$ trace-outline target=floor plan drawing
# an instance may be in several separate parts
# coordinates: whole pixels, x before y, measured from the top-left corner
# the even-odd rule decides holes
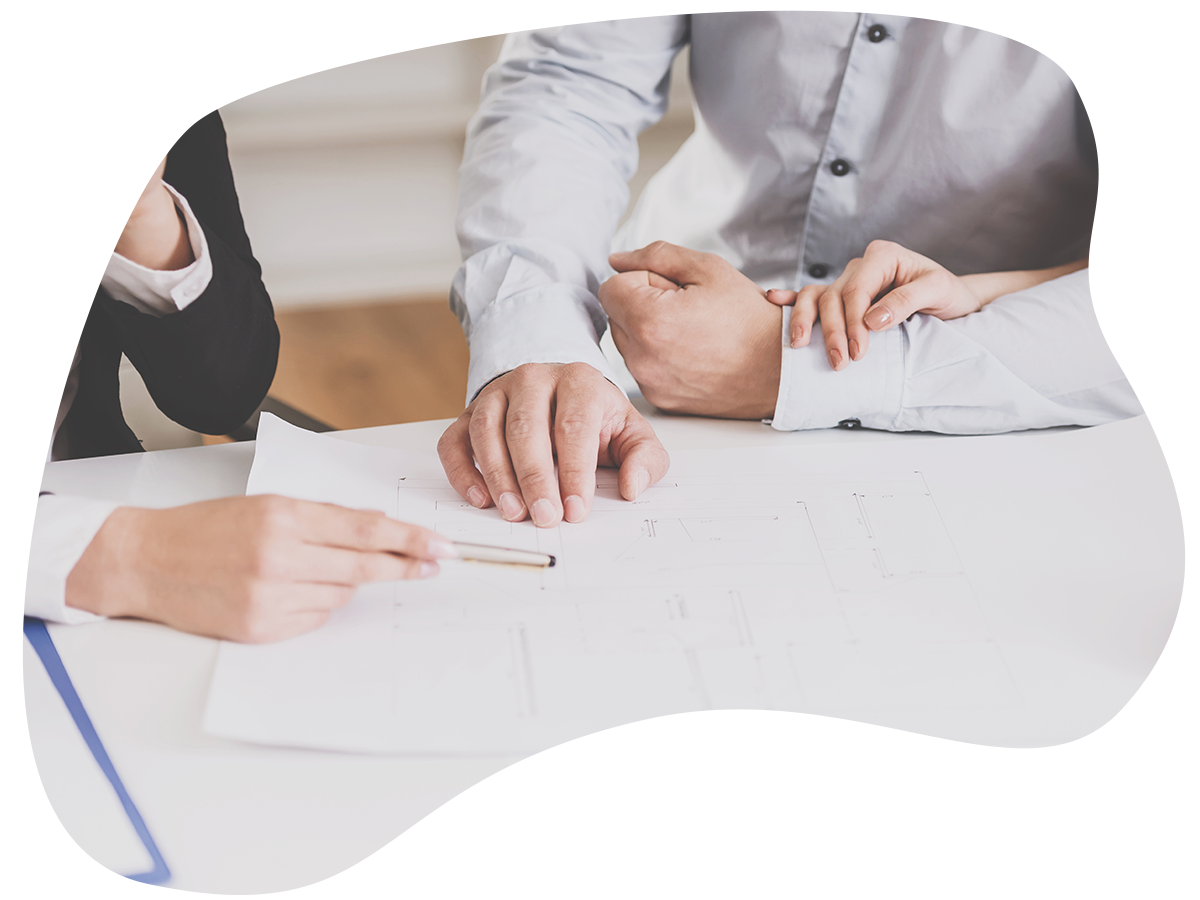
[[[558,564],[540,572],[464,563],[431,582],[393,586],[394,675],[392,708],[398,721],[421,722],[424,732],[436,730],[447,708],[487,710],[473,720],[489,731],[569,732],[587,720],[614,722],[684,710],[740,707],[827,711],[846,698],[855,706],[971,703],[973,684],[979,702],[992,704],[1018,701],[922,473],[873,473],[847,478],[710,477],[669,478],[632,504],[617,499],[613,482],[602,482],[588,523],[542,530],[525,523],[507,524],[492,510],[478,510],[461,500],[442,479],[398,478],[394,516],[423,524],[452,539],[496,542],[555,555]],[[922,690],[921,683],[942,680],[952,673],[956,690]]]
[[[674,453],[672,472],[632,502],[619,498],[614,473],[602,469],[588,520],[547,529],[504,521],[494,508],[477,510],[450,489],[434,454],[404,453],[311,434],[271,420],[261,432],[249,489],[374,509],[456,540],[552,554],[557,564],[547,569],[447,560],[436,578],[365,586],[320,629],[274,646],[221,645],[206,710],[205,729],[211,733],[286,745],[370,752],[456,754],[526,753],[612,726],[672,713],[733,708],[795,711],[852,718],[964,739],[1027,745],[1068,738],[1102,713],[1078,699],[1087,685],[1109,684],[1111,696],[1128,696],[1134,683],[1121,665],[1072,649],[1080,634],[1108,626],[1092,613],[1108,585],[1094,578],[1088,593],[1056,591],[1035,547],[999,555],[991,549],[1053,521],[1071,522],[1069,548],[1092,560],[1091,544],[1122,522],[1109,498],[1088,513],[1094,492],[1082,481],[1068,503],[1057,503],[1039,469],[1013,459],[1024,443],[916,441],[902,454],[869,448],[796,454],[774,449]],[[1075,451],[1064,451],[1054,488],[1079,467]],[[991,467],[983,501],[973,475],[984,462]],[[1070,628],[1056,611],[1066,602],[1076,610]],[[1092,579],[1091,563],[1069,571]],[[1002,491],[995,473],[1009,466]]]

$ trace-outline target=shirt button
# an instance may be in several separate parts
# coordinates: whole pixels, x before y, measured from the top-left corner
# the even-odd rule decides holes
[[[820,263],[813,263],[808,268],[808,273],[810,277],[819,280],[826,278],[829,274],[829,268],[827,265]]]
[[[833,175],[840,177],[848,174],[851,170],[851,165],[846,159],[839,158],[834,160],[830,164],[830,170]]]
[[[867,32],[868,40],[873,43],[879,43],[886,39],[889,35],[887,29],[883,25],[877,24],[870,27]]]

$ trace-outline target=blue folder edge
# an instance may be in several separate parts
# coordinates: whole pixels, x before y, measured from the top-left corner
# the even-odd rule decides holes
[[[24,617],[24,633],[44,666],[52,682],[65,704],[93,756],[115,792],[136,833],[150,856],[154,867],[150,872],[126,875],[131,880],[151,884],[162,884],[170,878],[170,872],[140,813],[125,788],[108,755],[73,685],[43,620],[31,617]]]

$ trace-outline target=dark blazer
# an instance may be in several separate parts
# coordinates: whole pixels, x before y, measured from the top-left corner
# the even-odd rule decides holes
[[[204,292],[181,311],[162,317],[148,315],[98,289],[79,342],[78,390],[60,430],[56,448],[70,458],[119,454],[143,449],[123,417],[120,405],[118,371],[122,352],[134,363],[159,409],[179,424],[205,434],[227,434],[246,421],[266,395],[276,370],[279,342],[272,306],[245,232],[229,163],[224,127],[216,111],[193,125],[169,151],[163,179],[186,197],[205,234],[212,263],[212,278]]]

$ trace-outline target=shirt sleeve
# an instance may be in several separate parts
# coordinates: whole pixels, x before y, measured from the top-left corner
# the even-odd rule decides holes
[[[161,183],[171,193],[177,209],[182,213],[194,259],[192,263],[182,269],[169,271],[149,269],[114,252],[100,284],[114,299],[130,305],[139,311],[150,315],[161,316],[181,311],[204,292],[212,278],[212,264],[204,232],[186,199],[168,183]]]
[[[1088,282],[1087,269],[1002,297],[975,314],[947,321],[919,314],[890,331],[872,334],[867,355],[838,373],[828,366],[818,324],[808,346],[792,350],[788,344],[790,308],[783,310],[783,356],[780,389],[772,427],[784,431],[831,427],[848,418],[858,419],[864,427],[893,431],[926,431],[957,434],[984,434],[1067,425],[1094,425],[1141,414],[1141,406],[1107,345],[1093,311]]]
[[[587,362],[615,383],[616,377],[597,344],[608,323],[595,293],[610,271],[607,261],[615,228],[628,202],[627,183],[637,169],[637,135],[666,112],[671,61],[688,40],[688,17],[662,17],[568,27],[508,36],[498,59],[485,76],[481,107],[469,125],[461,173],[457,226],[464,262],[453,282],[450,301],[469,343],[468,401],[493,378],[528,362]]]
[[[38,499],[26,585],[25,614],[53,622],[72,624],[98,620],[102,617],[66,605],[65,593],[67,577],[107,518],[119,506],[115,502],[88,498],[45,494]]]

